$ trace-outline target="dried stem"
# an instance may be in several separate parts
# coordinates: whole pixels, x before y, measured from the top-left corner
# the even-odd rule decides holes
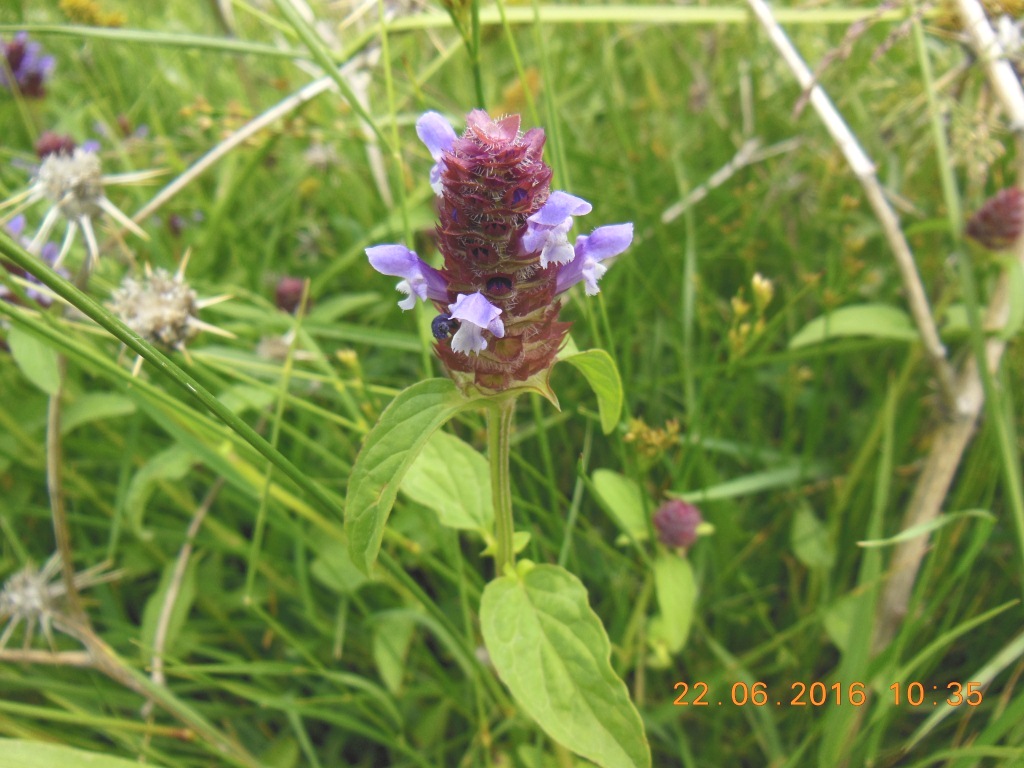
[[[812,73],[776,21],[764,0],[747,0],[750,6],[783,59],[793,72],[802,88],[808,91],[810,102],[843,154],[862,187],[888,241],[900,273],[908,304],[926,355],[932,367],[943,403],[950,415],[956,413],[953,372],[940,339],[927,297],[911,251],[903,235],[897,216],[888,201],[875,173],[875,167],[860,146],[857,140],[822,88],[816,84]]]
[[[172,577],[159,614],[155,634],[150,677],[156,685],[165,685],[164,664],[164,650],[174,609],[194,546],[195,539],[204,519],[217,495],[225,483],[224,478],[218,478],[196,510],[186,534],[186,538],[179,552]]]

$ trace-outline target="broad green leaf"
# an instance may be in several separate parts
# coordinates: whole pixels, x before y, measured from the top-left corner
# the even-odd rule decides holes
[[[845,595],[837,599],[825,612],[823,621],[824,629],[835,646],[844,654],[848,651],[850,642],[851,632],[857,612],[860,595]]]
[[[592,480],[597,499],[601,506],[616,523],[625,535],[640,542],[648,537],[649,530],[644,509],[643,494],[636,482],[612,470],[598,469],[593,473]]]
[[[493,508],[489,465],[487,459],[471,446],[457,437],[438,430],[430,437],[402,480],[401,489],[409,498],[434,511],[443,525],[460,530],[475,530],[485,534],[493,527]]]
[[[274,402],[275,393],[268,389],[259,388],[242,384],[230,387],[222,393],[218,395],[218,399],[233,413],[240,414],[248,410],[261,411],[269,407]]]
[[[673,553],[663,552],[654,562],[655,588],[660,611],[657,634],[652,633],[651,641],[662,641],[671,654],[678,653],[685,646],[692,624],[698,591],[691,564],[684,558]]]
[[[583,374],[597,398],[602,430],[606,434],[610,434],[619,423],[624,397],[622,382],[613,358],[606,351],[599,349],[592,349],[584,352],[558,357],[560,361],[569,363]]]
[[[161,480],[179,480],[184,478],[198,458],[188,446],[176,445],[153,456],[136,472],[127,489],[124,506],[133,531],[142,538],[150,538],[151,534],[143,533],[142,522],[146,506],[157,482]]]
[[[815,516],[808,506],[804,504],[799,504],[793,519],[790,534],[790,541],[794,554],[801,563],[809,568],[830,569],[834,563],[835,557],[834,548],[829,538],[827,529]]]
[[[179,655],[174,652],[176,640],[191,610],[196,594],[196,568],[199,560],[193,557],[188,564],[174,600],[167,626],[163,647],[165,653],[172,656]],[[164,569],[157,590],[148,598],[143,613],[140,642],[144,659],[148,664],[155,645],[155,640],[161,613],[173,580],[176,562],[171,560]]]
[[[416,625],[408,614],[400,612],[383,613],[374,621],[372,651],[375,664],[386,687],[392,695],[398,695],[405,672],[405,662]]]
[[[55,744],[16,739],[0,738],[0,752],[3,756],[3,768],[95,768],[138,768],[138,761],[124,759],[93,752],[89,752]]]
[[[630,700],[625,684],[615,673],[610,663],[611,646],[601,621],[589,606],[586,590],[577,578],[560,567],[548,565],[531,566],[524,560],[515,575],[502,576],[490,582],[484,590],[480,614],[481,628],[485,644],[495,669],[519,705],[553,740],[604,768],[634,768],[651,766],[651,757],[640,716]]]
[[[794,349],[824,342],[835,337],[863,336],[904,341],[915,341],[918,335],[908,314],[900,309],[887,305],[873,303],[844,307],[812,320],[793,336],[788,345],[790,349]]]
[[[26,378],[48,395],[55,395],[60,385],[57,351],[43,343],[40,339],[16,326],[11,326],[8,331],[7,342],[13,359]]]
[[[136,409],[135,403],[129,398],[119,393],[104,393],[99,392],[81,395],[75,398],[64,410],[61,420],[61,431],[64,436],[82,425],[96,421],[100,421],[127,415],[134,413]]]
[[[385,525],[404,475],[432,434],[460,410],[478,402],[459,393],[454,383],[446,379],[430,379],[415,384],[398,394],[383,412],[376,424],[367,436],[350,475],[344,513],[352,562],[364,572],[368,573],[378,554]]]
[[[311,574],[322,584],[340,594],[350,594],[354,592],[363,584],[368,581],[368,577],[353,564],[347,542],[335,540],[325,541],[311,567]]]

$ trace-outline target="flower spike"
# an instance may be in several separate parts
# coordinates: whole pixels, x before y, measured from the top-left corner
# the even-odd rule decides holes
[[[472,385],[484,391],[501,392],[549,369],[571,326],[557,320],[561,304],[557,296],[579,282],[584,282],[588,293],[597,293],[597,282],[607,269],[601,262],[624,251],[633,238],[631,223],[602,227],[570,244],[569,235],[575,217],[591,212],[592,204],[567,192],[550,190],[552,171],[543,161],[544,133],[539,127],[522,132],[518,114],[493,120],[483,109],[468,113],[466,131],[459,137],[440,113],[428,112],[419,119],[416,130],[435,162],[430,173],[431,185],[438,194],[437,244],[445,260],[443,270],[434,269],[403,245],[374,246],[366,251],[372,266],[384,274],[403,278],[396,288],[408,296],[399,304],[404,310],[413,307],[418,299],[433,301],[438,313],[431,325],[437,354],[461,386]]]

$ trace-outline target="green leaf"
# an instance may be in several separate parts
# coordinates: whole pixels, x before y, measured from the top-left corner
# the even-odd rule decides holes
[[[987,510],[981,509],[972,509],[963,511],[942,514],[931,520],[918,524],[891,537],[883,539],[867,540],[857,542],[858,546],[865,548],[874,548],[892,546],[928,534],[945,526],[959,519],[970,517],[974,517],[996,521],[995,516]]]
[[[63,768],[138,768],[139,764],[136,760],[127,760],[98,753],[84,751],[55,744],[16,739],[0,738],[0,752],[3,756],[3,768],[52,768],[56,766]]]
[[[198,457],[189,447],[182,445],[175,445],[153,456],[136,473],[129,484],[125,497],[124,505],[132,530],[141,538],[147,539],[152,538],[152,534],[142,530],[144,512],[157,482],[163,480],[180,480],[189,472],[193,464],[198,463]]]
[[[815,516],[807,505],[801,504],[797,509],[793,519],[790,534],[790,541],[794,554],[801,563],[809,568],[816,568],[827,569],[831,568],[835,560],[835,553],[826,528]]]
[[[646,518],[642,491],[637,483],[621,474],[608,469],[598,469],[593,473],[592,480],[598,502],[626,535],[637,541],[644,541],[648,536],[649,530]]]
[[[606,351],[599,349],[592,349],[587,351],[558,357],[558,360],[572,365],[583,374],[597,398],[602,430],[606,434],[610,434],[619,423],[624,397],[622,382],[613,358]]]
[[[486,536],[493,526],[493,508],[489,465],[487,459],[471,446],[453,435],[438,431],[432,435],[408,470],[401,484],[401,491],[411,499],[434,511],[443,525],[460,530],[475,530]]]
[[[61,420],[61,435],[67,435],[76,428],[88,423],[129,415],[135,412],[137,406],[131,399],[121,394],[96,392],[82,395],[75,398],[64,410]]]
[[[372,651],[375,664],[386,687],[392,695],[398,695],[405,672],[405,661],[413,636],[416,625],[413,619],[405,612],[390,612],[379,615],[374,624]]]
[[[496,671],[522,709],[555,741],[604,768],[633,768],[651,766],[651,756],[639,714],[631,702],[625,685],[610,665],[611,644],[599,619],[590,607],[585,588],[576,577],[558,566],[542,565],[531,567],[523,560],[516,575],[502,576],[490,582],[484,590],[480,616],[483,638]]]
[[[794,349],[824,342],[836,337],[863,336],[904,341],[914,341],[919,337],[908,314],[898,308],[887,305],[872,303],[845,307],[814,319],[797,332],[789,342],[789,348]]]
[[[684,558],[672,553],[663,552],[654,562],[654,579],[660,614],[656,633],[652,631],[650,640],[663,642],[670,653],[678,653],[685,646],[692,624],[698,591],[691,564]]]
[[[42,391],[51,396],[57,393],[60,383],[57,352],[52,348],[45,345],[40,339],[16,326],[11,326],[8,331],[7,340],[13,359],[26,378]]]
[[[771,469],[746,475],[695,491],[684,493],[669,493],[669,497],[678,498],[693,503],[743,497],[772,489],[785,487],[819,478],[825,474],[825,466],[798,461],[784,464]]]
[[[376,424],[367,436],[350,475],[344,513],[346,529],[353,563],[367,574],[379,551],[385,526],[403,477],[431,435],[459,411],[478,401],[460,393],[454,383],[446,379],[430,379],[415,384],[398,394],[383,412]]]
[[[328,540],[323,542],[311,567],[311,572],[314,578],[322,584],[337,593],[343,595],[354,593],[361,586],[368,581],[367,576],[353,564],[347,542],[334,540]]]

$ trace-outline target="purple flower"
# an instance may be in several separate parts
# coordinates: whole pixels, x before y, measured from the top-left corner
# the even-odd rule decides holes
[[[573,259],[559,270],[556,285],[556,293],[562,293],[580,281],[584,282],[587,295],[596,295],[599,291],[597,283],[607,270],[601,261],[621,253],[631,244],[634,226],[630,223],[602,226],[588,235],[582,235],[577,238]]]
[[[455,303],[448,305],[450,317],[460,321],[460,325],[451,342],[452,351],[468,354],[472,352],[476,354],[487,348],[487,343],[481,332],[486,329],[497,338],[504,337],[504,326],[499,316],[503,311],[490,303],[481,293],[459,294]]]
[[[382,245],[365,249],[372,267],[385,275],[403,277],[395,288],[408,296],[397,304],[404,310],[412,309],[415,305],[416,299],[440,301],[448,300],[447,282],[441,272],[429,266],[412,251],[401,245]]]
[[[688,548],[696,541],[698,533],[697,528],[703,521],[700,511],[696,506],[681,500],[675,499],[664,502],[655,513],[652,520],[660,541],[667,546],[678,548]]]
[[[43,54],[39,43],[29,40],[26,32],[18,32],[10,43],[0,42],[0,51],[6,60],[6,66],[0,69],[0,84],[13,88],[8,78],[8,71],[13,78],[14,85],[21,94],[28,98],[42,98],[45,94],[45,81],[51,76],[55,63],[53,56]]]
[[[431,186],[438,194],[437,246],[444,258],[443,269],[433,269],[403,245],[377,246],[366,250],[372,267],[385,274],[403,278],[396,288],[409,296],[399,304],[404,309],[412,308],[418,299],[432,302],[439,313],[432,324],[436,353],[461,387],[471,385],[488,392],[502,392],[550,369],[571,325],[559,320],[560,294],[582,281],[591,295],[606,268],[600,262],[623,251],[632,241],[632,224],[603,227],[578,238],[574,248],[568,240],[574,217],[591,212],[591,203],[563,191],[550,191],[552,169],[543,161],[544,131],[538,127],[523,131],[518,114],[494,119],[481,109],[468,113],[465,131],[459,136],[439,113],[427,112],[417,123],[417,132],[435,161],[430,173]]]
[[[570,262],[574,256],[573,248],[568,242],[567,235],[573,224],[573,216],[588,214],[593,208],[587,201],[562,191],[554,191],[548,198],[542,207],[527,219],[527,229],[521,240],[521,245],[524,253],[540,252],[540,267],[545,268],[550,264],[564,264]]]
[[[430,171],[430,184],[436,195],[440,195],[442,190],[441,183],[441,175],[444,169],[443,156],[444,152],[450,151],[457,136],[449,122],[439,113],[431,111],[421,116],[416,125],[417,134],[428,149],[432,158],[435,162]]]

